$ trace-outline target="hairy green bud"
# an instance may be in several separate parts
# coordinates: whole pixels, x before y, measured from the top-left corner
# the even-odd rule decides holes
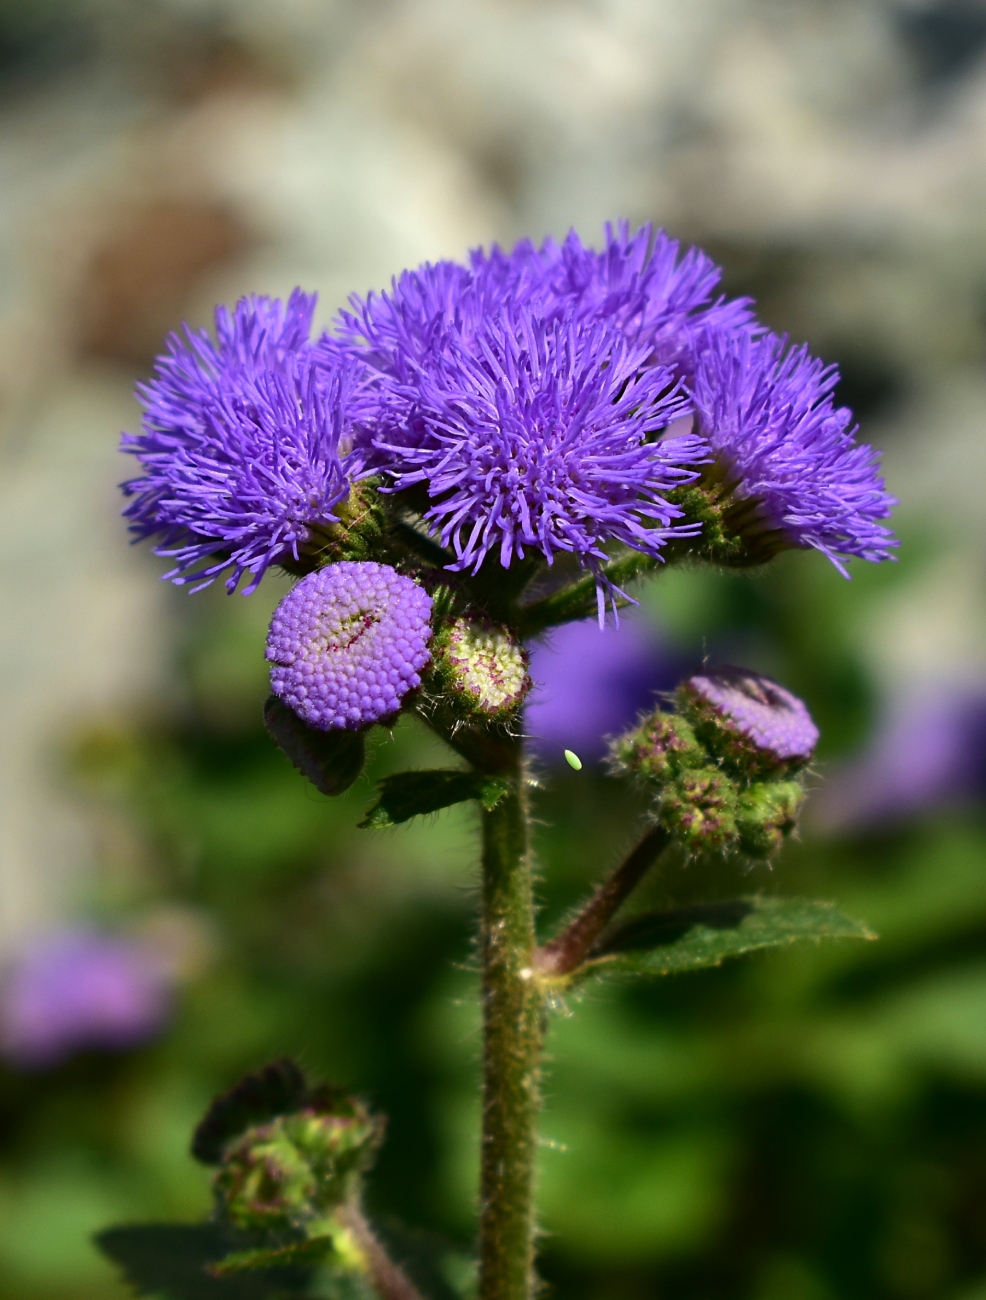
[[[664,784],[683,771],[707,765],[709,756],[698,742],[690,723],[683,717],[657,710],[642,721],[636,729],[614,741],[613,752],[617,765],[647,781]]]
[[[528,654],[506,628],[484,620],[456,618],[438,633],[432,645],[435,685],[448,697],[455,711],[464,717],[504,720],[517,709],[532,685],[528,672]]]
[[[804,798],[804,790],[799,781],[757,782],[741,792],[738,799],[737,822],[740,849],[751,858],[767,859],[773,856],[796,825],[797,815]]]

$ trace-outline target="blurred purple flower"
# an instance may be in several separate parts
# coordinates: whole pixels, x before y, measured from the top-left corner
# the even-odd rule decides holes
[[[891,824],[932,810],[981,799],[986,793],[986,688],[938,690],[909,694],[891,708],[864,756],[833,770],[815,799],[814,819],[827,830],[857,830]]]
[[[531,649],[530,673],[534,683],[526,714],[526,727],[534,747],[546,761],[561,760],[564,748],[574,749],[583,759],[600,759],[606,752],[605,738],[631,724],[640,710],[652,704],[654,692],[672,689],[681,675],[682,661],[641,617],[621,616],[619,626],[601,629],[595,620],[564,625]]]
[[[162,1028],[170,1008],[170,979],[157,951],[134,940],[83,929],[68,929],[39,935],[12,963],[0,984],[0,1051],[12,1064],[25,1069],[50,1068],[80,1050],[91,1048],[122,1050],[146,1040]]]

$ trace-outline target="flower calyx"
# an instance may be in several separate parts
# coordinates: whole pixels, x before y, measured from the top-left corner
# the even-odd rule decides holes
[[[387,522],[383,500],[377,488],[379,479],[365,479],[351,484],[347,496],[332,509],[333,521],[307,524],[307,541],[299,545],[297,559],[289,555],[278,562],[291,575],[302,576],[340,561],[362,562],[382,559],[384,554]]]

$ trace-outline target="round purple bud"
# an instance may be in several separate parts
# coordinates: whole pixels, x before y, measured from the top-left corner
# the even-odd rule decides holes
[[[746,776],[777,775],[798,769],[810,761],[819,737],[819,732],[803,702],[769,678],[745,669],[726,666],[689,677],[680,688],[682,710],[689,716],[698,738],[723,759],[741,769]]]
[[[420,684],[420,671],[429,661],[431,597],[418,585],[389,566],[373,562],[340,562],[304,577],[279,604],[272,618],[265,655],[271,663],[272,690],[312,728],[356,730],[397,714],[404,696]]]

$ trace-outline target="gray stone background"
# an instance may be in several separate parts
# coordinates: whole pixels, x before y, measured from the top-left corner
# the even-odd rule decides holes
[[[859,0],[31,0],[0,3],[0,611],[0,956],[36,927],[71,911],[94,853],[85,817],[65,792],[57,754],[74,726],[168,696],[178,595],[155,579],[161,563],[126,546],[115,485],[127,468],[115,451],[117,432],[137,420],[131,390],[170,327],[246,292],[318,287],[326,322],[350,291],[385,285],[395,270],[488,241],[577,230],[591,239],[607,218],[654,219],[685,239],[702,242],[726,265],[730,289],[755,293],[765,319],[842,361],[868,439],[885,448],[888,483],[939,542],[919,578],[875,603],[858,632],[892,702],[942,683],[979,690],[983,681],[986,438],[986,8],[969,0],[936,4]]]

